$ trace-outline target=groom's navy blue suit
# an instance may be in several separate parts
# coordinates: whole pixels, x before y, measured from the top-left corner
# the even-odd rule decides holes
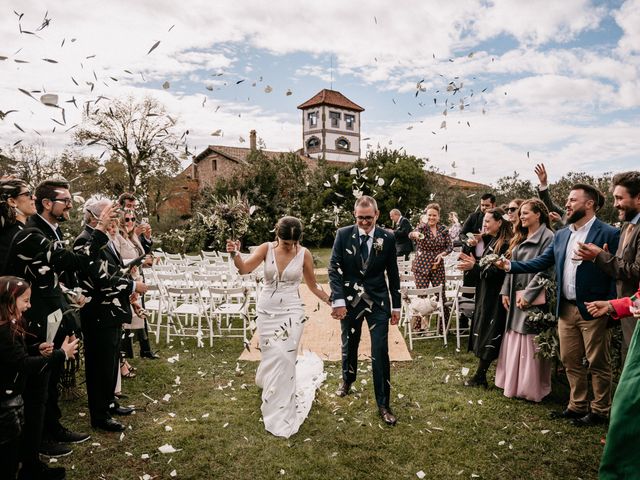
[[[368,321],[371,339],[371,353],[375,395],[378,406],[389,408],[390,392],[390,368],[388,350],[388,326],[392,308],[399,309],[401,305],[400,286],[394,234],[377,227],[372,231],[373,240],[368,257],[364,262],[361,251],[358,225],[352,225],[338,230],[334,243],[328,271],[333,302],[344,299],[348,315],[341,321],[342,341],[342,370],[343,380],[350,384],[356,380],[358,347],[360,339],[363,319]]]

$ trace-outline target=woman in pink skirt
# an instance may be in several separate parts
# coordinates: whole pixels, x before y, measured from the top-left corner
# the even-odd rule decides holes
[[[551,367],[549,361],[537,358],[535,354],[537,349],[534,340],[536,334],[528,329],[526,320],[529,310],[533,308],[547,309],[545,291],[539,280],[550,278],[552,270],[531,274],[506,275],[501,292],[503,306],[508,311],[506,330],[500,350],[496,372],[496,386],[503,388],[505,397],[515,397],[537,402],[541,401],[551,390]],[[509,250],[512,261],[525,261],[539,256],[552,241],[554,235],[550,225],[548,209],[541,200],[534,198],[525,201],[520,205]]]

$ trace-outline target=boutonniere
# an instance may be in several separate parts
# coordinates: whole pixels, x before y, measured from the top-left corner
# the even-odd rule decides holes
[[[374,239],[373,247],[377,252],[381,252],[382,251],[384,246],[383,242],[384,242],[383,238],[378,238]]]

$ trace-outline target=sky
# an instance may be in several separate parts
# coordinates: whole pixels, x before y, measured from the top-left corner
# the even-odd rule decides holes
[[[640,168],[640,0],[597,2],[585,0],[455,0],[341,1],[273,0],[269,1],[137,0],[51,2],[0,0],[0,149],[17,142],[38,143],[54,156],[72,143],[73,126],[82,122],[82,104],[116,98],[154,96],[177,121],[174,132],[179,136],[188,130],[188,149],[196,155],[210,144],[248,147],[249,131],[255,128],[266,149],[287,151],[302,148],[301,111],[295,108],[324,88],[336,89],[366,110],[361,115],[362,151],[390,146],[421,158],[445,173],[486,184],[517,171],[522,178],[534,180],[534,164],[544,161],[552,181],[573,170],[597,174]],[[45,105],[39,100],[43,93],[58,95],[60,108]]]

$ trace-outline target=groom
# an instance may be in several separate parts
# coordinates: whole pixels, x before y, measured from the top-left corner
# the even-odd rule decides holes
[[[397,421],[389,406],[390,396],[390,365],[388,351],[388,322],[391,317],[391,324],[396,325],[400,317],[401,295],[394,234],[375,226],[379,213],[375,199],[362,195],[355,203],[356,224],[339,229],[336,235],[328,270],[332,297],[332,317],[341,321],[342,343],[342,384],[335,394],[341,397],[348,395],[352,384],[356,379],[358,351],[363,320],[367,320],[371,338],[371,354],[375,395],[381,418],[389,425],[395,425]],[[385,279],[385,271],[389,284],[389,289]],[[389,290],[391,294],[391,305],[389,299]]]

